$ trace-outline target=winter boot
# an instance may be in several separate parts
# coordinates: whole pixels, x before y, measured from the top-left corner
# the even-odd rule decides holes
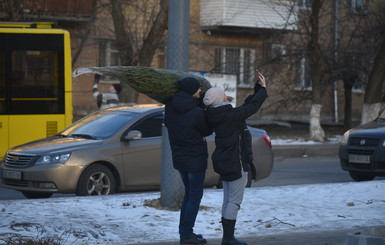
[[[190,238],[181,238],[180,241],[180,245],[194,245],[196,244],[203,245],[207,243],[207,240],[203,238],[204,237],[200,234],[195,234],[193,233]]]
[[[232,220],[226,219],[222,217],[223,234],[222,245],[247,245],[247,243],[241,240],[236,239],[234,236],[234,232],[236,220]]]

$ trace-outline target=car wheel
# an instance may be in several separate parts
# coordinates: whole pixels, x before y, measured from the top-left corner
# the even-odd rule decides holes
[[[374,179],[375,177],[374,175],[366,174],[364,174],[356,172],[349,171],[349,173],[352,179],[356,181],[370,181]]]
[[[246,188],[247,188],[251,187],[252,181],[252,175],[248,173],[248,180],[247,178]],[[218,189],[222,189],[223,187],[222,179],[220,176],[217,184],[216,187]]]
[[[76,195],[81,196],[102,195],[106,195],[113,194],[115,190],[115,181],[114,177],[112,173],[108,168],[104,166],[99,164],[95,164],[88,167],[81,175],[78,182],[76,193]]]
[[[46,198],[52,197],[53,193],[43,192],[33,192],[25,191],[21,191],[24,196],[29,199]]]

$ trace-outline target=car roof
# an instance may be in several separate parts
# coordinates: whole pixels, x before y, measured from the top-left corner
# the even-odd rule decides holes
[[[162,104],[136,104],[134,105],[126,105],[113,107],[98,111],[100,112],[98,113],[102,113],[121,112],[140,113],[142,113],[154,110],[161,111],[164,109],[164,105]]]

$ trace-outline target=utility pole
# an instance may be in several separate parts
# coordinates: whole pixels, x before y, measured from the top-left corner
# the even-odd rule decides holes
[[[169,0],[168,27],[167,54],[167,69],[176,70],[187,72],[188,70],[189,56],[189,34],[190,12],[190,0]],[[176,208],[181,204],[184,194],[184,186],[178,171],[173,168],[171,148],[170,147],[167,128],[163,124],[162,131],[163,135],[162,146],[162,157],[161,190],[161,195],[160,202],[162,206]]]

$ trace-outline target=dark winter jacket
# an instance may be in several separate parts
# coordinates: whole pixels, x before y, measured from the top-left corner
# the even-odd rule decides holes
[[[207,169],[207,162],[208,154],[206,141],[204,137],[212,134],[212,131],[208,124],[205,112],[203,108],[199,106],[199,101],[191,95],[183,91],[180,91],[174,95],[171,100],[166,103],[165,112],[165,124],[168,130],[174,168],[181,171],[192,172],[201,171]]]
[[[261,88],[258,92],[247,98],[244,105],[236,108],[233,108],[231,104],[210,108],[207,109],[207,115],[210,126],[212,127],[215,133],[215,140],[216,148],[212,156],[214,170],[221,175],[222,179],[226,181],[232,181],[241,178],[242,175],[241,170],[248,171],[252,169],[251,135],[247,128],[245,120],[257,112],[267,97],[267,92],[265,88]]]

